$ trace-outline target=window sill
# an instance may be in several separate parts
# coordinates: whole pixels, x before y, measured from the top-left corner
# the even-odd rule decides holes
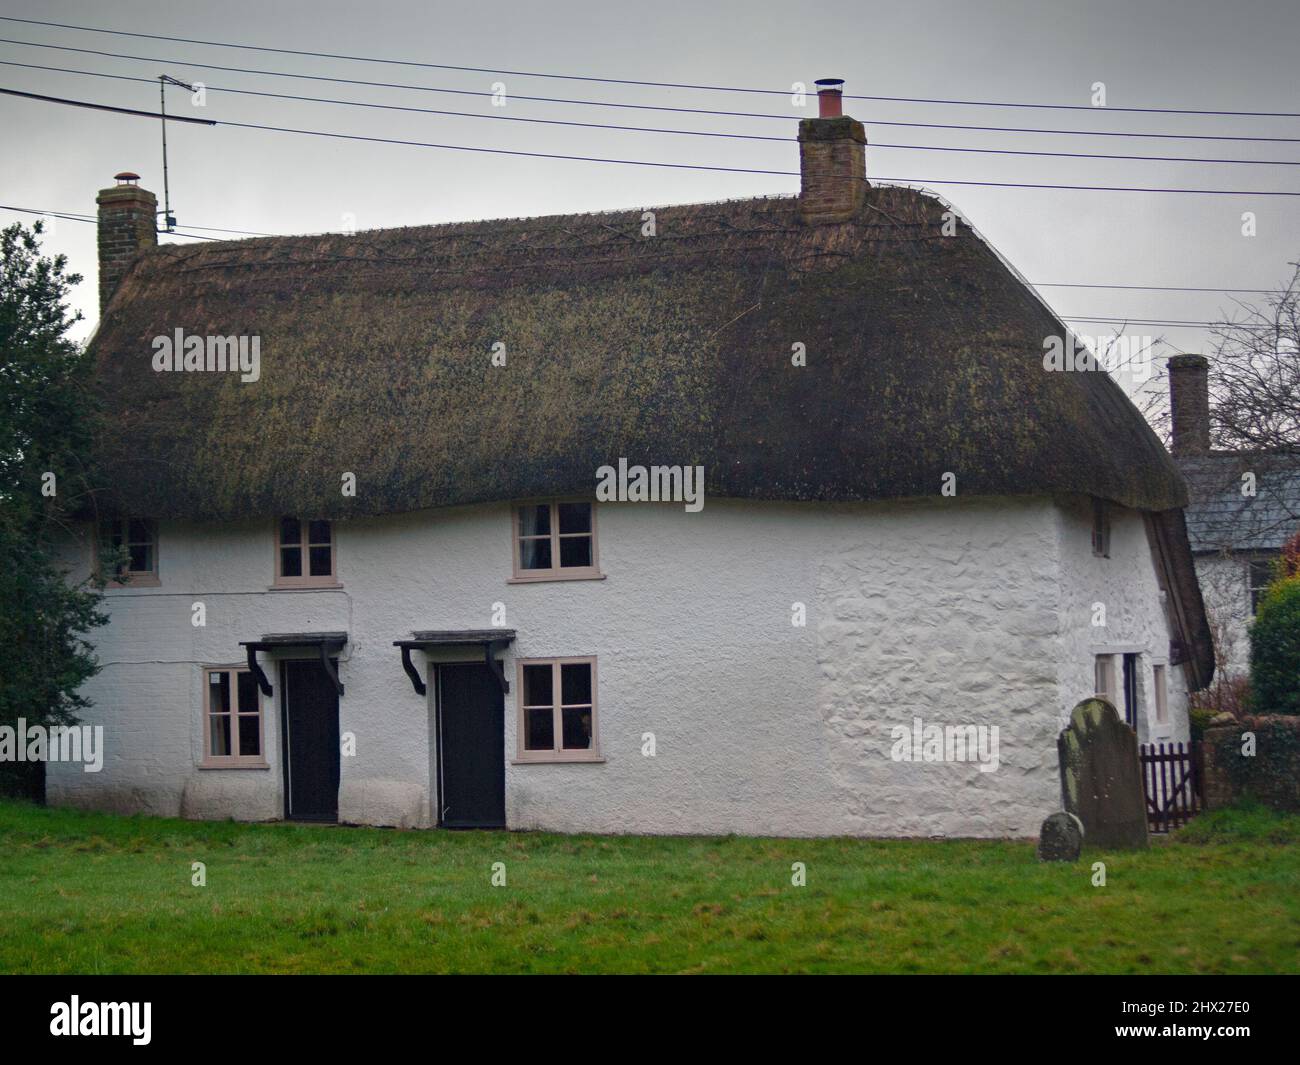
[[[552,764],[598,764],[607,761],[597,752],[538,752],[518,756],[510,761],[512,765]]]
[[[262,770],[271,768],[268,762],[262,761],[217,762],[211,761],[205,761],[198,764],[197,768],[201,770]]]
[[[289,583],[275,582],[267,590],[274,591],[292,591],[341,589],[344,585],[336,580],[331,579],[299,583]]]
[[[605,575],[597,571],[587,571],[571,573],[565,573],[561,571],[544,571],[537,575],[513,576],[507,580],[507,584],[518,584],[543,583],[565,581],[602,580],[606,579]]]
[[[150,587],[161,587],[161,580],[155,575],[140,575],[132,578],[128,581],[122,582],[114,580],[106,582],[105,590],[125,590]]]

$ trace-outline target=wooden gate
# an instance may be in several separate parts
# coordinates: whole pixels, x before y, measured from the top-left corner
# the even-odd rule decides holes
[[[1139,749],[1150,833],[1166,833],[1185,824],[1202,809],[1199,743],[1141,744]]]

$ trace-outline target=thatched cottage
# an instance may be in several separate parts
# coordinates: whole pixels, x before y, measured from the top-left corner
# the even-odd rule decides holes
[[[819,117],[801,122],[799,197],[184,246],[154,246],[154,198],[127,177],[100,194],[102,321],[93,342],[107,418],[97,448],[99,542],[121,562],[98,647],[104,670],[86,686],[106,735],[103,772],[51,766],[47,794],[55,802],[200,817],[633,832],[1003,836],[1032,834],[1059,802],[1056,734],[1080,698],[1106,691],[1144,738],[1186,738],[1186,692],[1208,682],[1212,656],[1181,511],[1187,500],[1179,472],[1131,402],[1104,372],[1044,368],[1045,342],[1067,330],[982,238],[932,194],[867,181],[862,124],[839,113],[839,86],[822,86]],[[635,467],[673,468],[651,502]],[[698,473],[703,506],[681,498]]]

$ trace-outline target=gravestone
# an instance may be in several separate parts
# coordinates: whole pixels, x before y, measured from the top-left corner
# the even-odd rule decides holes
[[[1084,837],[1084,827],[1078,817],[1071,813],[1060,811],[1048,816],[1041,826],[1037,854],[1040,861],[1075,861],[1079,858]]]
[[[1058,747],[1063,807],[1081,820],[1088,843],[1100,847],[1137,849],[1148,846],[1147,813],[1136,734],[1120,717],[1113,705],[1104,699],[1092,698],[1081,701],[1073,710],[1069,724],[1058,736]]]

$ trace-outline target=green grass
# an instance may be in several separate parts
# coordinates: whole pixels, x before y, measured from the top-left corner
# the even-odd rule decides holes
[[[1300,971],[1300,817],[1256,809],[1218,811],[1143,853],[1087,853],[1078,864],[1039,864],[1027,842],[563,836],[546,834],[419,832],[118,817],[0,801],[0,971],[29,973],[360,972],[779,972],[1220,973]],[[206,863],[207,886],[191,886],[191,862]],[[791,886],[791,863],[806,863],[807,887]],[[1092,887],[1092,862],[1105,861],[1107,886]],[[495,862],[506,863],[507,887],[489,883]]]

